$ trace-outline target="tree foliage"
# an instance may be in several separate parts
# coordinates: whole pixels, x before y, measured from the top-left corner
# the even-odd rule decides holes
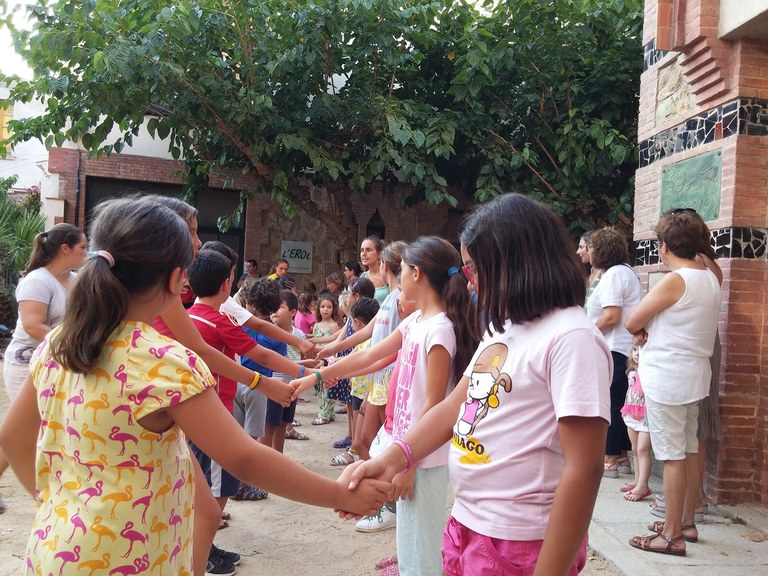
[[[45,218],[39,211],[39,206],[35,203],[34,190],[21,204],[8,196],[8,192],[18,179],[15,175],[7,178],[0,177],[0,323],[11,324],[15,321],[15,303],[13,296],[20,272],[24,269],[29,259],[35,236],[44,229]],[[39,204],[39,192],[36,200]]]
[[[17,47],[36,73],[33,81],[16,83],[11,98],[26,101],[39,96],[48,104],[46,116],[13,122],[13,142],[40,137],[49,147],[74,139],[96,154],[118,152],[131,143],[148,114],[150,134],[169,139],[171,155],[186,162],[189,189],[205,184],[212,171],[255,172],[258,191],[270,193],[290,216],[297,206],[324,222],[342,247],[356,236],[349,198],[354,193],[366,194],[375,179],[398,179],[412,185],[411,201],[455,204],[460,194],[484,200],[509,189],[525,192],[554,206],[575,228],[596,221],[615,221],[630,214],[642,23],[641,0],[525,0],[477,5],[460,0],[308,0],[300,3],[271,0],[182,0],[171,4],[149,0],[40,0],[31,10],[35,24],[30,32],[14,30]],[[308,192],[315,186],[327,189],[328,205],[315,203]]]

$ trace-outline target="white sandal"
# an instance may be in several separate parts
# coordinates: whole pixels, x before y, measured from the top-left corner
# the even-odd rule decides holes
[[[357,454],[347,451],[337,455],[331,459],[331,466],[346,466],[360,459]]]

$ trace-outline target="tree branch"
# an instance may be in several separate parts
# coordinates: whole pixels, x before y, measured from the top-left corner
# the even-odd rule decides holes
[[[523,158],[520,153],[521,160],[526,166],[543,184],[554,196],[561,197],[560,193],[552,187],[548,181],[544,178],[542,174],[535,169],[532,164]],[[501,135],[490,129],[485,129],[485,130],[511,149],[515,153],[519,154],[519,152],[515,146],[501,136]]]

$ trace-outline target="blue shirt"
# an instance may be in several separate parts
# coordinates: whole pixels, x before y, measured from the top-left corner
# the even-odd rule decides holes
[[[287,344],[267,337],[260,333],[251,329],[243,327],[243,330],[261,346],[274,351],[283,356],[287,356]],[[241,357],[241,365],[253,371],[258,372],[264,376],[270,377],[273,375],[273,371],[246,357]]]

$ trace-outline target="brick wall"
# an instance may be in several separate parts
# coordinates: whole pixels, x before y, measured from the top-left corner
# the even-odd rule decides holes
[[[280,244],[283,239],[312,242],[314,247],[313,274],[295,274],[300,287],[310,279],[323,288],[325,275],[332,270],[340,270],[338,262],[357,257],[356,251],[347,256],[338,254],[335,240],[320,221],[297,209],[294,219],[285,218],[280,206],[266,195],[257,195],[246,204],[244,228],[244,259],[253,258],[258,261],[260,273],[266,273],[271,265],[280,255]],[[171,160],[123,154],[90,158],[87,152],[61,148],[51,148],[49,155],[49,172],[59,175],[59,197],[65,200],[64,221],[85,224],[86,178],[93,177],[132,180],[178,185],[182,183],[183,163]],[[422,203],[410,209],[404,209],[404,199],[410,192],[404,185],[384,192],[380,182],[373,184],[371,193],[364,197],[354,194],[350,203],[358,228],[354,242],[357,246],[366,235],[366,227],[377,210],[386,227],[386,239],[414,240],[418,235],[439,234],[454,242],[457,232],[455,219],[450,219],[447,205],[437,206]],[[227,186],[227,175],[219,174],[211,177],[209,183],[212,188],[250,189],[254,187],[253,175],[237,175]],[[315,189],[312,198],[323,207],[327,207],[327,199],[323,190]],[[77,200],[78,171],[79,176],[79,204]],[[76,205],[80,214],[75,218]]]
[[[725,257],[720,260],[724,275],[720,330],[723,350],[720,380],[722,440],[708,450],[707,483],[709,494],[719,502],[768,501],[768,377],[762,367],[768,360],[768,345],[764,338],[768,316],[768,296],[765,288],[768,277],[765,231],[768,226],[768,113],[759,101],[758,109],[744,105],[745,101],[768,99],[768,42],[752,39],[718,40],[720,0],[646,0],[643,45],[669,53],[654,59],[641,78],[639,117],[639,138],[641,142],[641,165],[636,174],[635,239],[640,242],[654,237],[652,230],[659,217],[662,169],[666,166],[708,151],[722,151],[721,197],[718,217],[707,225],[731,240],[722,246]],[[691,146],[672,147],[642,158],[643,142],[674,142],[674,135],[701,118],[710,118],[713,110],[736,101],[740,116],[738,130],[724,131],[724,125],[714,126],[714,137]],[[690,93],[691,99],[680,98],[676,107],[658,114],[661,80],[672,77],[677,65],[684,81],[680,85],[680,94]],[[651,274],[664,270],[661,265],[643,265],[636,269],[646,286]],[[688,137],[697,138],[694,127]]]

